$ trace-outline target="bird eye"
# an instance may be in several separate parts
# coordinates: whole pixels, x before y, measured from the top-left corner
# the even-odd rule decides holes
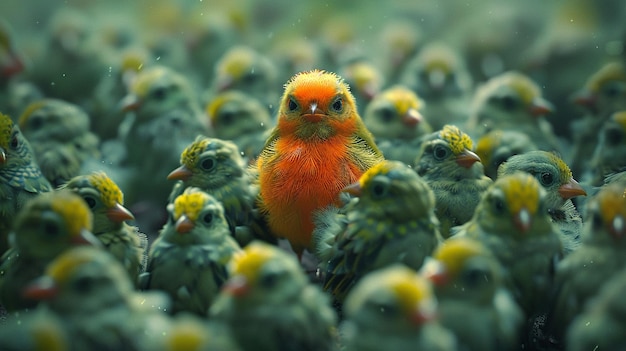
[[[489,272],[481,269],[470,269],[465,275],[465,279],[464,279],[468,286],[473,287],[480,285],[482,283],[487,282],[489,281],[491,277]]]
[[[82,277],[78,279],[73,283],[73,284],[76,291],[82,293],[87,293],[91,291],[93,289],[94,285],[94,281],[95,280],[90,277]]]
[[[272,272],[271,273],[267,273],[262,276],[260,280],[260,284],[264,287],[267,288],[271,288],[275,286],[279,279],[278,273]]]
[[[208,171],[212,170],[215,166],[216,164],[216,160],[212,157],[206,157],[200,164],[200,166],[203,170]]]
[[[31,116],[29,119],[29,125],[32,130],[37,130],[42,127],[43,123],[43,119],[42,116],[38,115],[34,115],[36,116]]]
[[[163,87],[159,87],[155,89],[152,94],[155,99],[158,100],[163,100],[166,96],[166,89]]]
[[[540,183],[545,186],[549,186],[553,183],[554,179],[552,174],[548,172],[545,172],[540,175]]]
[[[223,125],[229,125],[233,122],[234,118],[234,113],[230,111],[226,111],[222,113],[221,113],[219,119]]]
[[[502,200],[502,199],[494,197],[492,200],[494,211],[496,213],[502,213],[504,210],[505,206],[503,201]]]
[[[379,198],[385,196],[387,193],[387,187],[385,184],[377,183],[379,184],[374,184],[372,188],[372,195],[375,197]]]
[[[85,202],[88,206],[90,209],[94,209],[96,205],[97,202],[96,199],[91,196],[85,196],[83,198]]]
[[[397,311],[396,307],[388,303],[378,303],[376,304],[375,305],[375,309],[382,315],[391,316],[396,315]]]
[[[509,96],[505,96],[501,98],[501,103],[504,108],[509,111],[515,109],[517,105],[517,102],[513,97]]]
[[[13,136],[10,142],[10,145],[9,145],[11,149],[15,149],[17,148],[19,144],[19,139],[18,141],[17,135],[13,135]]]
[[[623,133],[617,128],[610,128],[605,131],[606,139],[606,140],[609,145],[617,145],[621,143],[622,141]]]
[[[298,104],[297,103],[293,98],[289,98],[288,105],[289,112],[290,111],[294,111],[298,108]]]
[[[57,236],[59,233],[59,227],[54,223],[46,222],[43,227],[43,231],[44,231],[46,235],[53,236]]]
[[[206,213],[202,218],[203,222],[206,224],[210,224],[213,220],[213,214],[211,213]]]
[[[450,150],[446,147],[442,145],[436,145],[433,150],[433,154],[435,158],[436,159],[440,161],[443,160],[449,156]]]
[[[613,84],[611,85],[610,85],[604,89],[604,93],[607,97],[612,98],[617,97],[620,93],[620,89],[616,86]]]
[[[343,108],[343,101],[341,97],[339,97],[335,99],[335,101],[331,104],[331,108],[332,108],[334,112],[341,112]]]
[[[387,107],[386,107],[382,109],[381,108],[380,115],[382,120],[386,122],[388,122],[392,120],[394,116],[393,110],[391,108]]]

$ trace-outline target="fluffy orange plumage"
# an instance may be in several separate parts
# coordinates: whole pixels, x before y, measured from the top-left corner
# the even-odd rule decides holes
[[[287,239],[298,256],[310,246],[312,232],[314,228],[312,216],[315,211],[338,203],[340,190],[357,180],[370,167],[383,160],[383,156],[376,146],[371,134],[366,128],[357,112],[354,98],[341,78],[333,73],[317,70],[297,74],[286,84],[279,108],[277,125],[268,139],[257,161],[260,187],[260,207],[266,215],[269,226],[275,236]]]

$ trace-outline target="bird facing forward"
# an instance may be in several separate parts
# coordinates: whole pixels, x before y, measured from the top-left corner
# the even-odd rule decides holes
[[[354,99],[347,84],[336,74],[320,70],[298,73],[287,83],[280,103],[277,123],[266,143],[256,165],[258,172],[260,191],[260,207],[265,214],[270,228],[275,236],[286,238],[299,256],[311,245],[311,234],[314,228],[312,217],[313,212],[333,204],[339,205],[338,200],[341,189],[354,182],[368,169],[383,159],[383,155],[376,146],[372,136],[365,126],[357,112]]]

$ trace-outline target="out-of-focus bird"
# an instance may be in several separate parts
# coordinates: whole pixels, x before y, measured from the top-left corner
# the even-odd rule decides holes
[[[584,87],[573,95],[574,103],[583,107],[586,113],[579,119],[572,122],[570,128],[573,148],[570,157],[573,170],[575,174],[582,174],[590,164],[590,160],[598,142],[600,134],[598,131],[615,112],[626,110],[626,68],[624,64],[617,62],[612,62],[603,66],[588,79]]]
[[[432,133],[432,128],[424,116],[420,113],[423,103],[414,92],[403,86],[397,85],[383,91],[379,94],[368,104],[363,117],[363,121],[375,138],[376,143],[387,159],[401,161],[409,165],[414,161],[420,149],[420,137]]]
[[[626,182],[617,181],[602,187],[598,193],[588,201],[587,205],[581,245],[577,250],[569,255],[558,264],[556,272],[555,292],[552,311],[549,317],[549,331],[557,341],[562,341],[568,327],[575,317],[581,313],[588,302],[594,298],[605,284],[618,275],[626,266],[626,261],[624,253],[626,249],[626,242],[624,238],[626,231]]]
[[[593,156],[589,163],[589,166],[584,177],[584,181],[589,183],[594,186],[601,186],[606,177],[612,174],[626,170],[626,110],[614,113],[604,124],[599,133],[599,139],[594,151]]]
[[[0,259],[0,302],[9,312],[34,306],[36,302],[26,299],[22,294],[22,290],[28,283],[42,274],[47,264],[65,250],[75,245],[82,244],[90,244],[99,245],[98,240],[91,234],[92,222],[92,215],[84,201],[78,196],[68,191],[59,191],[39,195],[28,202],[16,217],[11,236],[12,247]]]
[[[106,251],[91,247],[82,247],[67,250],[50,263],[41,276],[26,287],[23,294],[30,299],[41,301],[39,306],[54,313],[61,321],[61,326],[66,332],[71,341],[71,350],[144,350],[143,340],[166,333],[169,322],[162,310],[167,308],[167,299],[162,296],[135,292],[133,284],[121,263]]]
[[[103,245],[105,249],[123,264],[133,282],[137,280],[140,273],[144,271],[147,261],[148,241],[146,235],[138,231],[138,228],[125,223],[135,218],[130,211],[124,207],[123,194],[115,182],[108,177],[104,172],[95,172],[87,175],[76,176],[60,187],[71,191],[83,198],[93,215],[93,233]]]
[[[384,74],[388,82],[399,82],[399,79],[409,61],[416,53],[420,48],[423,40],[424,30],[418,26],[415,22],[408,19],[397,20],[386,22],[379,36],[378,42],[381,48],[381,52],[385,54],[383,60],[380,64],[383,69]]]
[[[421,272],[432,281],[438,302],[438,316],[441,324],[454,333],[460,345],[469,350],[495,350],[514,349],[519,346],[519,338],[524,319],[523,313],[506,288],[503,279],[503,269],[490,251],[477,240],[459,237],[446,240],[433,254],[433,259],[426,262]]]
[[[342,190],[358,197],[358,202],[348,204],[345,213],[331,218],[334,223],[318,223],[322,217],[317,217],[317,227],[313,235],[324,280],[324,289],[332,294],[337,304],[341,304],[347,294],[358,281],[369,272],[400,262],[416,271],[442,240],[438,230],[439,222],[435,214],[435,197],[427,183],[404,163],[397,161],[384,161],[366,171],[358,182],[347,187]]]
[[[145,274],[142,274],[140,285],[143,289],[165,291],[172,300],[172,313],[185,311],[204,316],[211,304],[218,294],[220,288],[228,277],[227,264],[241,249],[235,240],[230,236],[222,205],[213,197],[197,188],[187,189],[168,206],[170,217],[150,249],[148,266]]]
[[[387,350],[407,350],[411,349],[428,350],[458,350],[457,340],[451,332],[441,326],[437,319],[437,300],[429,281],[412,270],[401,265],[394,265],[368,274],[359,282],[348,296],[345,305],[346,318],[341,327],[341,340],[345,351],[359,350],[364,351],[387,349]]]
[[[580,245],[580,236],[583,224],[582,219],[571,199],[577,196],[586,196],[586,192],[573,177],[572,172],[564,161],[554,153],[543,151],[531,151],[518,155],[514,155],[501,165],[498,171],[498,177],[512,174],[518,171],[527,172],[534,176],[546,190],[546,196],[545,200],[548,212],[554,225],[560,230],[564,250],[567,255]]]
[[[276,86],[277,84],[277,69],[273,63],[268,57],[248,46],[241,45],[232,47],[220,58],[215,67],[215,77],[212,89],[215,93],[223,92],[229,90],[236,90],[245,92],[261,102],[267,109],[271,111],[275,109],[275,104],[278,98]]]
[[[142,345],[142,350],[173,351],[239,351],[240,349],[236,342],[225,326],[190,314],[179,314],[173,318],[166,332],[161,335],[157,335],[146,340],[146,343]]]
[[[25,69],[24,61],[17,49],[14,40],[14,36],[10,27],[4,20],[0,24],[0,89],[4,90],[13,76],[21,72]],[[6,109],[6,106],[2,107]],[[3,97],[2,101],[4,101]]]
[[[247,94],[237,91],[226,91],[215,96],[207,106],[206,111],[216,137],[221,139],[233,141],[241,151],[246,159],[251,161],[256,159],[260,153],[268,136],[270,129],[274,126],[274,122],[267,108],[262,105],[258,100]]]
[[[217,299],[211,307],[209,315],[212,320],[227,324],[234,338],[243,350],[337,350],[336,317],[330,305],[328,297],[316,286],[310,283],[296,259],[281,249],[262,242],[255,242],[248,245],[241,255],[235,256],[231,263],[230,277]]]
[[[128,203],[132,206],[141,202],[143,207],[160,209],[165,206],[168,192],[172,186],[166,178],[170,170],[178,165],[181,152],[200,135],[210,135],[210,130],[206,118],[202,112],[198,97],[186,77],[165,66],[155,65],[140,71],[133,81],[129,89],[129,93],[121,102],[123,109],[130,112],[128,130],[120,137],[126,153],[121,166],[131,170],[131,174],[125,182],[116,181],[123,187]],[[143,213],[134,213],[139,217],[143,217]]]
[[[59,317],[49,311],[42,309],[36,309],[32,311],[22,311],[12,314],[5,320],[1,321],[0,334],[0,349],[14,351],[70,351],[70,336],[62,326],[63,322]]]
[[[495,180],[497,176],[498,167],[511,156],[537,150],[537,146],[525,133],[513,130],[492,130],[477,140],[475,153],[479,156],[484,167],[485,175]]]
[[[464,125],[469,115],[467,107],[469,104],[472,85],[472,80],[461,56],[450,46],[441,42],[432,42],[420,50],[407,65],[401,78],[400,82],[408,87],[427,102],[422,111],[427,120],[435,130],[440,130],[445,124]]]
[[[568,350],[578,351],[591,350],[595,349],[600,350],[618,350],[626,344],[626,337],[623,333],[626,313],[623,298],[626,293],[626,270],[622,270],[613,277],[599,290],[594,299],[584,306],[584,310],[575,318],[567,329],[566,337],[564,343]]]
[[[82,165],[89,159],[100,159],[99,138],[90,131],[90,119],[83,109],[76,105],[59,99],[43,99],[32,103],[28,106],[19,118],[19,125],[24,135],[30,142],[37,160],[45,177],[49,180],[52,185],[58,186],[81,173]]]
[[[560,142],[552,130],[552,125],[543,117],[554,110],[552,106],[542,95],[539,86],[527,76],[521,73],[513,71],[509,71],[493,77],[477,88],[473,98],[471,112],[467,124],[468,133],[478,138],[494,129],[509,130],[515,130],[527,134],[541,150],[550,151],[561,151]]]
[[[357,109],[360,114],[364,113],[366,107],[373,98],[380,93],[385,83],[383,74],[376,65],[363,59],[358,59],[344,65],[340,70],[341,76],[345,78],[345,82],[351,87],[351,92],[355,99]]]
[[[224,214],[231,232],[241,245],[245,245],[255,237],[269,241],[274,241],[273,237],[267,233],[255,204],[259,191],[257,184],[253,183],[253,179],[235,143],[217,138],[199,137],[184,150],[181,156],[181,166],[174,170],[168,175],[168,179],[177,181],[170,194],[169,202],[173,203],[177,196],[181,195],[186,188],[197,187],[216,198],[224,206]]]
[[[357,181],[366,170],[383,160],[383,156],[376,146],[371,134],[366,128],[357,112],[354,100],[347,86],[340,77],[333,73],[319,70],[298,73],[286,84],[279,108],[277,125],[273,130],[256,164],[260,188],[259,206],[266,216],[269,227],[275,236],[287,238],[295,252],[300,256],[304,250],[311,247],[311,234],[314,228],[312,213],[333,204],[340,205],[338,195],[345,186]]]
[[[414,170],[425,179],[434,192],[436,199],[437,216],[441,224],[441,233],[445,239],[450,236],[450,228],[464,223],[470,220],[483,192],[492,184],[492,180],[484,175],[483,167],[479,157],[472,151],[473,143],[469,136],[453,125],[446,125],[443,129],[424,137],[419,154],[414,162]]]
[[[12,119],[7,115],[0,113],[0,198],[4,199],[0,203],[0,255],[8,249],[8,235],[15,217],[28,200],[40,193],[51,191],[52,187],[40,171],[29,143],[22,134],[18,125],[13,123]]]
[[[504,268],[507,286],[520,306],[530,319],[537,314],[544,313],[549,304],[546,295],[550,292],[556,263],[562,254],[562,243],[557,229],[553,227],[547,211],[546,191],[532,175],[522,172],[518,172],[499,177],[484,194],[475,210],[472,219],[454,232],[458,236],[464,235],[478,240],[490,250]]]

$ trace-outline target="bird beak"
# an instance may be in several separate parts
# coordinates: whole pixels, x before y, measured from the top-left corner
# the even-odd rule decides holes
[[[19,56],[15,52],[11,52],[8,57],[8,60],[2,64],[2,77],[10,77],[22,71],[25,67],[23,62]]]
[[[131,111],[135,111],[139,109],[141,105],[141,100],[134,94],[130,94],[126,96],[120,101],[121,110],[125,112]]]
[[[195,225],[194,222],[189,219],[186,215],[182,215],[177,221],[175,225],[175,227],[176,231],[180,234],[184,234],[189,232],[193,229]]]
[[[168,174],[167,179],[170,180],[180,180],[185,181],[189,179],[193,174],[185,165],[182,165]]]
[[[571,178],[568,183],[561,185],[558,189],[560,196],[565,200],[578,196],[587,196],[586,192],[575,179]]]
[[[423,265],[421,271],[422,275],[432,282],[436,286],[441,286],[445,285],[448,281],[449,277],[448,273],[444,265],[440,262],[436,260],[432,259],[428,259]]]
[[[127,220],[133,220],[135,217],[130,211],[120,204],[116,203],[113,207],[110,208],[106,211],[106,215],[111,222],[119,223],[123,222]]]
[[[402,117],[402,121],[406,126],[413,127],[417,125],[423,120],[423,116],[415,109],[411,107]]]
[[[217,85],[217,91],[219,92],[223,92],[228,90],[231,89],[234,84],[234,79],[229,75],[230,76],[221,77]]]
[[[359,182],[355,182],[345,187],[340,191],[345,192],[351,195],[358,197],[362,194],[362,189]]]
[[[574,94],[573,98],[573,102],[578,105],[586,108],[593,109],[595,108],[597,100],[596,95],[587,89],[582,89]]]
[[[88,230],[83,228],[82,230],[81,228],[80,234],[72,237],[70,242],[74,245],[89,245],[97,247],[102,247],[102,245],[100,241]]]
[[[312,102],[309,108],[309,112],[303,115],[303,116],[308,122],[315,123],[319,122],[323,119],[324,115],[324,114],[317,110],[318,106],[316,102]]]
[[[236,275],[230,279],[224,284],[222,289],[226,293],[231,295],[235,297],[243,296],[249,291],[250,287],[247,280],[244,276],[240,275]]]
[[[611,223],[611,225],[609,229],[612,235],[616,238],[622,238],[624,235],[626,231],[626,225],[624,217],[620,215],[616,215]]]
[[[514,221],[516,226],[523,232],[527,232],[530,228],[531,224],[531,217],[529,212],[526,208],[522,208],[514,217]]]
[[[420,308],[418,308],[413,311],[409,314],[409,319],[412,324],[417,326],[422,325],[427,322],[433,320],[435,316],[433,313],[424,311]]]
[[[5,150],[1,147],[0,148],[0,165],[4,165],[6,163],[7,157],[6,159],[6,154]]]
[[[456,156],[456,162],[461,166],[467,169],[471,168],[476,162],[481,162],[481,160],[479,156],[475,153],[469,150],[465,149],[463,152]]]
[[[363,94],[367,101],[371,101],[377,94],[377,89],[374,84],[367,84],[363,89]]]
[[[22,293],[22,296],[27,299],[35,300],[39,301],[44,300],[48,300],[54,298],[57,294],[59,290],[57,285],[53,278],[48,276],[44,276],[35,280],[25,287]]]
[[[541,97],[537,97],[535,98],[534,98],[529,108],[530,112],[533,116],[538,117],[545,115],[554,111],[553,105],[548,101]]]

